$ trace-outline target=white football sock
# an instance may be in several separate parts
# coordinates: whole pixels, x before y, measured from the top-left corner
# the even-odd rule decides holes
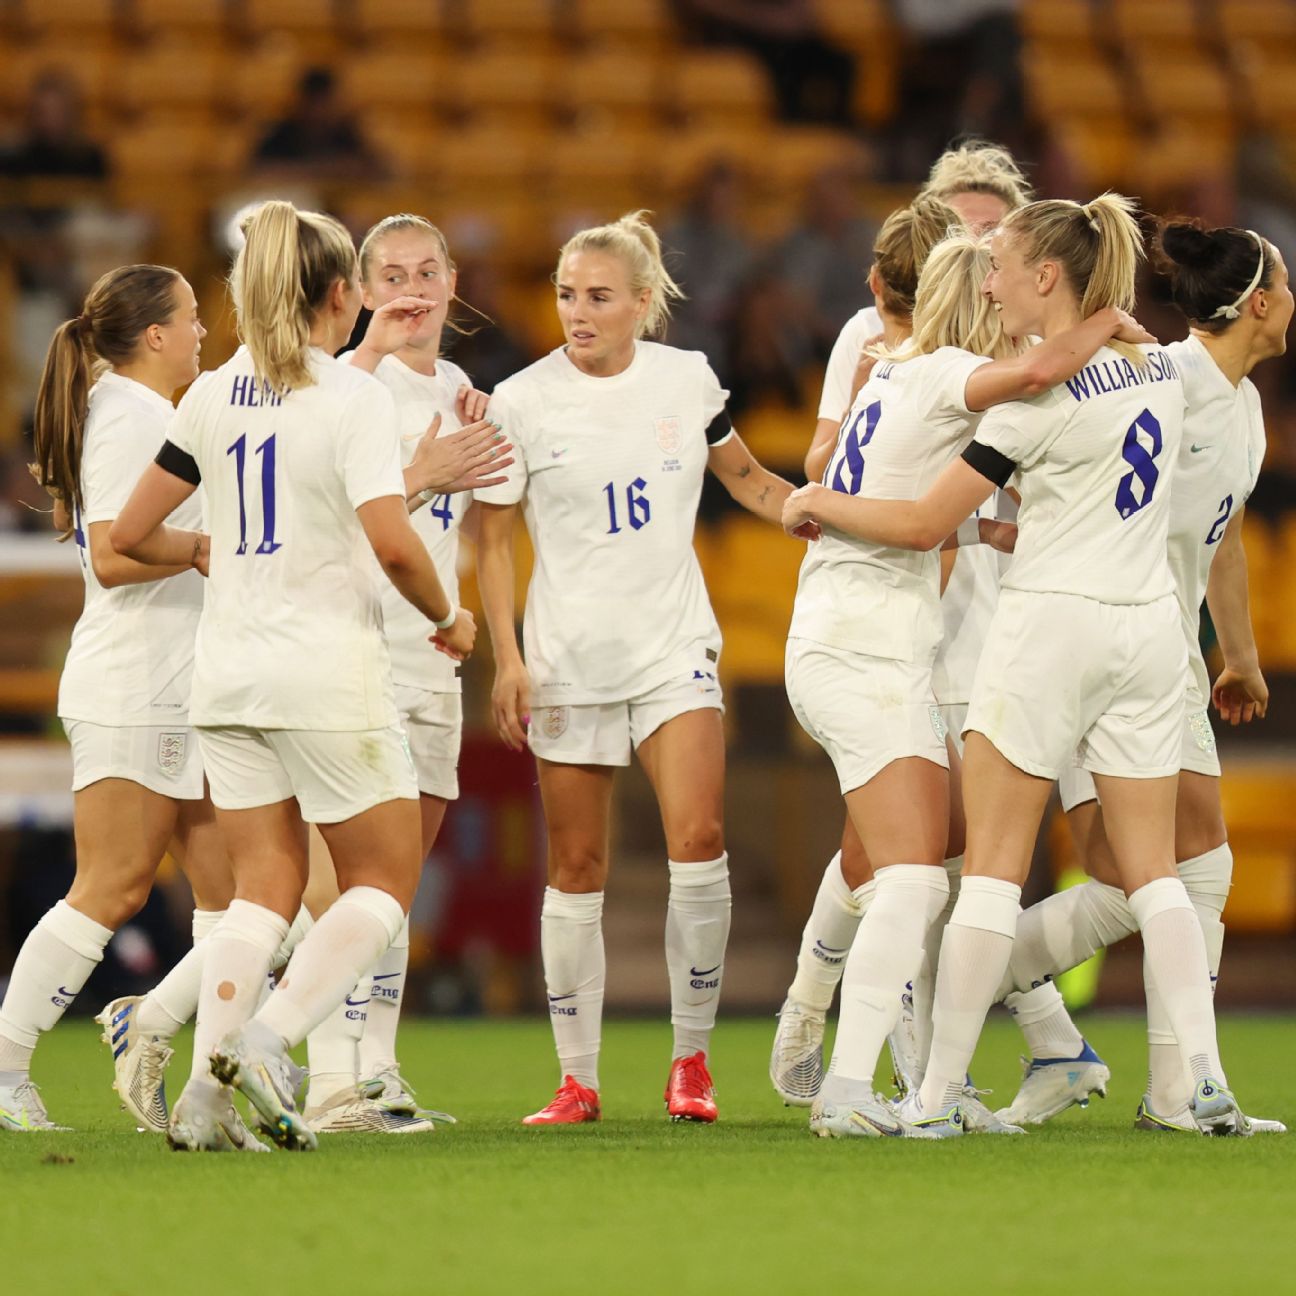
[[[1233,858],[1230,845],[1226,842],[1216,848],[1178,864],[1177,871],[1194,907],[1200,913],[1210,913],[1217,917],[1222,916],[1230,888],[1233,870]],[[1219,971],[1217,965],[1213,972]]]
[[[862,916],[862,909],[841,871],[841,854],[840,849],[831,859],[824,873],[802,936],[795,977],[788,991],[788,998],[819,1012],[826,1012],[829,1008]],[[865,884],[872,891],[872,882]]]
[[[975,875],[962,878],[959,899],[946,929],[938,971],[933,1016],[933,1037],[926,1074],[920,1092],[920,1106],[929,1114],[939,1113],[960,1099],[973,1054],[987,1014],[1004,975],[1012,949],[1021,891],[1018,885],[999,879]]]
[[[1218,1052],[1208,962],[1201,924],[1179,877],[1163,877],[1146,884],[1129,897],[1143,937],[1146,965],[1194,1082],[1210,1077],[1220,1084],[1227,1084]]]
[[[601,1040],[601,1021],[605,987],[605,954],[602,933],[603,892],[567,893],[546,886],[541,913],[541,947],[550,1016],[560,1067],[560,1079],[569,1075],[585,1087],[599,1089],[598,1064]]]
[[[396,1037],[409,959],[409,923],[407,918],[391,946],[380,958],[372,971],[368,1012],[359,1046],[359,1071],[361,1078],[370,1078],[386,1068],[396,1066]]]
[[[1025,993],[1015,992],[1004,998],[1005,1005],[1022,1031],[1031,1057],[1037,1059],[1075,1058],[1083,1051],[1084,1041],[1071,1019],[1060,992],[1053,983],[1049,981]]]
[[[924,1075],[932,1038],[932,1011],[934,999],[937,968],[945,930],[952,915],[960,890],[963,856],[947,858],[943,863],[948,885],[948,895],[942,908],[928,928],[922,958],[911,985],[913,1025],[917,1055],[912,1061],[914,1073],[911,1077],[915,1084],[921,1084]]]
[[[343,1090],[354,1090],[359,1078],[358,1065],[359,1044],[365,1030],[368,1002],[364,992],[369,984],[367,977],[346,994],[341,1004],[334,1008],[306,1036],[308,1067],[310,1076],[309,1107],[322,1107]],[[285,976],[290,977],[293,971],[291,965]]]
[[[875,877],[876,891],[868,912],[860,924],[843,974],[840,1016],[830,1071],[845,1079],[872,1084],[879,1053],[900,1012],[902,994],[917,972],[928,932],[944,908],[948,894],[948,881],[944,869],[922,865],[898,864],[879,869]]]
[[[224,917],[226,911],[207,911],[195,909],[192,920],[192,948],[150,992],[138,1005],[135,1015],[135,1027],[142,1035],[168,1041],[196,1012],[202,977],[202,970],[205,953],[203,943]]]
[[[369,885],[350,887],[313,926],[298,946],[275,992],[256,1014],[256,1021],[276,1033],[289,1049],[294,1047],[348,995],[399,933],[406,916],[398,901],[387,892]]]
[[[274,955],[288,931],[289,923],[269,908],[235,898],[217,928],[204,941],[205,950],[194,1037],[194,1055],[190,1081],[211,1083],[210,1054],[228,1033],[247,1023],[252,1014]]]
[[[37,923],[19,949],[0,1011],[0,1072],[27,1074],[39,1035],[51,1029],[61,1018],[103,956],[103,950],[114,933],[60,899]]]
[[[315,920],[308,910],[302,906],[291,923],[283,940],[275,953],[271,966],[271,970],[279,970],[286,966],[297,947],[314,925]]]
[[[708,1052],[718,1007],[731,915],[731,899],[727,853],[711,861],[683,862],[669,861],[670,886],[665,935],[666,961],[671,991],[671,1020],[674,1034],[673,1059]]]
[[[1092,880],[1055,894],[1024,911],[1020,917],[1010,963],[998,998],[1003,998],[1014,990],[1024,993],[1087,960],[1098,951],[1133,933],[1138,927],[1123,891]]]

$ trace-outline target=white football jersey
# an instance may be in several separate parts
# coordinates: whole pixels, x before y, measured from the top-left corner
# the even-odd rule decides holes
[[[703,355],[640,340],[629,368],[613,377],[594,378],[577,369],[561,347],[499,385],[491,399],[491,411],[516,449],[508,483],[476,492],[477,500],[495,505],[524,501],[524,514],[536,557],[524,615],[524,654],[539,706],[624,701],[692,670],[703,652],[717,660],[722,641],[692,544],[696,513],[709,451],[707,431],[728,398]]]
[[[111,522],[125,505],[140,477],[161,448],[176,411],[169,400],[140,383],[107,370],[90,390],[80,472],[83,506],[74,519],[74,533],[85,581],[85,604],[75,627],[59,688],[58,716],[108,726],[187,725],[197,625],[203,604],[203,579],[195,570],[147,583],[106,588],[99,583],[90,560],[88,529],[92,523]],[[201,489],[172,512],[166,524],[195,532],[204,528]]]
[[[1210,694],[1209,678],[1199,644],[1200,610],[1205,598],[1210,568],[1229,520],[1243,505],[1255,487],[1265,452],[1265,433],[1259,393],[1247,377],[1234,388],[1197,337],[1167,345],[1183,381],[1186,400],[1184,431],[1171,501],[1168,554],[1189,650],[1190,669],[1204,705]]]
[[[822,484],[840,492],[876,499],[917,499],[971,439],[981,416],[968,410],[964,394],[969,374],[989,361],[956,348],[942,348],[931,354],[901,361],[880,361],[859,393],[842,426]],[[942,638],[938,551],[918,552],[869,543],[824,526],[821,540],[811,544],[802,563],[789,636],[889,659],[930,662]]]
[[[1014,466],[1019,472],[1022,499],[1017,547],[1001,583],[1005,589],[1078,595],[1113,604],[1152,602],[1174,588],[1166,555],[1173,479],[1183,430],[1184,392],[1174,360],[1163,347],[1142,346],[1148,362],[1141,368],[1106,346],[1073,378],[1030,400],[997,405],[987,412],[964,458],[1001,482]]]
[[[418,443],[437,414],[441,415],[440,437],[454,433],[462,426],[455,412],[455,398],[461,386],[471,384],[461,368],[439,357],[435,375],[420,374],[390,354],[380,362],[374,374],[388,389],[395,399],[401,438],[402,466],[410,464]],[[396,590],[374,560],[374,567],[381,594],[382,612],[395,684],[415,687],[431,692],[458,692],[462,688],[454,660],[434,647],[429,638],[435,631],[426,618]],[[473,497],[471,492],[437,495],[411,515],[411,522],[428,549],[452,606],[459,605],[457,564],[461,523]]]
[[[969,703],[976,667],[998,602],[1001,577],[1007,557],[987,545],[977,544],[959,548],[940,603],[943,625],[943,638],[932,669],[933,691],[938,703],[952,705]],[[978,510],[977,516],[1010,520],[1016,516],[1016,503],[1001,490]]]
[[[364,730],[395,725],[397,718],[370,547],[354,510],[370,500],[393,495],[404,499],[397,420],[393,397],[376,379],[314,348],[309,357],[315,384],[280,397],[257,379],[247,348],[240,348],[225,365],[200,377],[183,399],[167,438],[196,461],[204,484],[211,542],[210,573],[198,636],[190,716],[196,725],[332,731]]]
[[[868,306],[857,312],[843,327],[833,347],[827,364],[818,412],[819,419],[840,420],[851,404],[851,393],[855,372],[866,342],[883,331],[882,319],[874,306]]]

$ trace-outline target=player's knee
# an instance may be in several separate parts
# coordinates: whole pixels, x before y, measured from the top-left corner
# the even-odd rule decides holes
[[[674,832],[668,845],[671,858],[682,862],[717,859],[725,851],[723,825],[719,817],[707,815],[686,822],[681,829]]]
[[[606,881],[607,869],[607,860],[603,851],[587,843],[570,842],[552,844],[550,851],[550,881],[558,890],[571,893],[589,893],[602,890]]]

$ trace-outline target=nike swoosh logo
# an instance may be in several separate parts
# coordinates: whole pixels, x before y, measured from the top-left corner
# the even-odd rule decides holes
[[[402,975],[401,973],[397,972],[396,973],[384,974],[374,974],[370,980],[377,981],[388,979]]]
[[[838,954],[848,952],[851,947],[829,947],[821,940],[817,940],[816,943],[819,948],[828,953]]]
[[[718,971],[723,964],[716,964],[712,969],[701,970],[691,967],[691,975],[695,977],[702,977],[710,975]]]
[[[74,991],[70,991],[60,985],[57,993],[61,996],[65,996],[73,999],[78,992]]]
[[[369,997],[362,1001],[357,1001],[348,997],[345,1001],[347,1006],[354,1007],[367,1006],[370,1002]]]
[[[548,995],[548,999],[550,1003],[556,1003],[575,997],[577,992],[571,992],[571,993],[559,996]]]
[[[1195,454],[1199,453],[1207,449],[1212,448],[1208,445],[1202,446],[1197,446],[1195,443],[1190,446],[1190,453]]]
[[[566,453],[566,448],[561,450],[555,450],[551,451],[551,458],[558,459]]]

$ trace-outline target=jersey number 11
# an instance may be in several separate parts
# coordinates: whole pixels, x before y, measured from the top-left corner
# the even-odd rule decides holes
[[[275,540],[276,503],[275,484],[275,435],[271,434],[254,452],[262,457],[261,472],[262,540],[255,550],[255,554],[271,554],[283,545]],[[240,555],[247,553],[247,516],[245,487],[246,437],[244,433],[228,449],[226,453],[235,455],[235,460],[239,505],[239,543],[235,552]]]

